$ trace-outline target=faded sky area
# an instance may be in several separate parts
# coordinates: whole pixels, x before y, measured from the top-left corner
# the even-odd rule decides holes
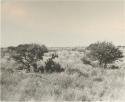
[[[38,0],[3,0],[1,3],[1,12],[2,37],[2,41],[1,43],[2,47],[10,46],[14,46],[23,43],[37,43],[44,44],[48,46],[62,47],[69,46],[86,46],[96,41],[112,41],[114,44],[119,45],[125,45],[125,1],[123,0],[72,0]]]

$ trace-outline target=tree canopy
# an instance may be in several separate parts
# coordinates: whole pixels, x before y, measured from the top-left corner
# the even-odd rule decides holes
[[[90,53],[89,52],[90,56],[96,60],[98,60],[100,65],[104,65],[104,67],[107,67],[107,64],[110,63],[111,63],[116,60],[123,57],[123,55],[121,51],[110,42],[95,42],[97,43],[90,44],[87,48],[88,51],[89,49]]]
[[[32,66],[32,64],[36,62],[38,60],[42,59],[43,54],[46,52],[48,52],[48,51],[45,45],[31,44],[22,44],[18,46],[15,48],[16,53],[13,54],[12,57],[14,60],[18,62],[23,64],[28,70],[30,70],[30,66]]]

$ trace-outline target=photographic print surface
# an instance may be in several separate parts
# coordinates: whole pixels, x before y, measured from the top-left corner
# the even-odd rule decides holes
[[[0,81],[1,90],[0,101],[68,101],[125,101],[125,0],[1,0],[1,50],[1,58],[0,62],[1,66],[0,70],[1,82]]]

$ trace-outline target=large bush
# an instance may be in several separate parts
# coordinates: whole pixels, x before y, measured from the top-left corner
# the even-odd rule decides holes
[[[106,68],[108,63],[111,63],[119,58],[122,58],[123,56],[122,52],[116,47],[111,43],[109,42],[95,42],[97,43],[90,44],[87,48],[90,52],[89,53],[90,57],[92,57],[94,59],[99,61],[100,66],[104,66],[102,67]]]
[[[16,53],[12,54],[12,58],[23,65],[25,69],[26,67],[27,71],[30,71],[30,67],[33,66],[34,63],[36,63],[36,61],[42,59],[43,54],[48,51],[46,47],[47,46],[35,44],[22,44],[18,46],[15,48]]]
[[[59,63],[58,63],[53,60],[57,57],[59,56],[56,54],[52,54],[52,57],[48,59],[46,63],[44,64],[46,64],[45,69],[46,72],[51,72],[49,73],[54,72],[60,72],[64,71],[64,70]]]

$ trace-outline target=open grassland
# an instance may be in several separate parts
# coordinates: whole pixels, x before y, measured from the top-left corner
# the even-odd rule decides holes
[[[54,101],[115,101],[125,101],[125,57],[120,60],[122,61],[118,61],[114,63],[115,65],[119,66],[119,69],[107,69],[99,68],[95,63],[95,65],[91,65],[83,64],[82,60],[80,59],[84,57],[84,52],[63,50],[61,51],[57,51],[57,53],[59,57],[55,59],[54,60],[60,64],[65,70],[64,72],[58,73],[42,73],[44,74],[38,73],[26,73],[22,71],[18,71],[17,68],[20,66],[16,62],[11,59],[8,60],[6,56],[1,59],[1,80],[0,84],[1,88],[1,100],[8,101],[8,100],[15,101],[45,101],[49,101],[47,100]],[[51,52],[44,54],[45,59],[51,55]]]

